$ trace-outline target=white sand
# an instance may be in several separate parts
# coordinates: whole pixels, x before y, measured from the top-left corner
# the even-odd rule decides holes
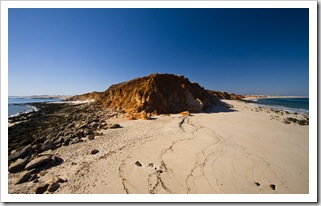
[[[98,137],[94,140],[59,148],[50,153],[60,156],[64,161],[61,165],[49,169],[45,177],[55,174],[69,181],[61,184],[59,189],[54,193],[104,193],[113,194],[136,193],[181,193],[185,194],[198,193],[225,193],[230,194],[243,193],[309,193],[309,170],[308,145],[309,141],[308,126],[281,123],[286,115],[274,114],[264,107],[261,111],[255,112],[256,106],[237,101],[224,101],[233,105],[235,111],[231,112],[203,113],[187,117],[179,115],[163,116],[155,116],[155,120],[141,120],[111,119],[110,121],[121,124],[122,128],[103,131],[104,135]],[[19,185],[12,184],[17,174],[9,174],[9,193],[22,193],[31,192],[38,183],[26,183]],[[99,153],[93,155],[89,154],[92,149],[98,149]],[[135,165],[136,160],[142,163],[141,167]],[[274,191],[270,186],[272,184],[276,186]],[[218,111],[222,110],[218,107]]]

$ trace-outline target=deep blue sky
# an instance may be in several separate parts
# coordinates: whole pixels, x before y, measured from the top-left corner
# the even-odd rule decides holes
[[[165,73],[182,74],[194,82],[198,83],[208,89],[245,94],[296,95],[308,95],[309,72],[308,55],[308,9],[9,9],[9,96],[24,95],[57,94],[73,95],[96,91],[104,91],[112,84],[121,82],[153,73]]]

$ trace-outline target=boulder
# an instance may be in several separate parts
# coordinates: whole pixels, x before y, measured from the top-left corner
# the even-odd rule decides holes
[[[15,184],[20,184],[28,181],[31,177],[31,176],[35,171],[35,169],[32,169],[34,170],[25,171],[20,174],[16,180]]]
[[[56,147],[55,143],[51,140],[48,140],[44,142],[41,146],[41,151],[45,151],[51,149],[55,149]]]
[[[18,159],[14,162],[11,165],[10,163],[9,169],[8,167],[9,172],[14,173],[21,171],[24,169],[29,160],[29,158],[24,158],[26,159]]]
[[[14,161],[18,159],[19,158],[23,158],[27,156],[31,155],[31,154],[33,150],[31,145],[28,145],[25,147],[20,151],[18,151],[10,155],[9,155],[8,159],[9,163],[10,161]]]
[[[34,159],[27,164],[25,168],[27,170],[33,169],[34,168],[39,167],[39,166],[49,162],[52,161],[52,155],[44,155],[46,156],[41,156],[35,159]]]

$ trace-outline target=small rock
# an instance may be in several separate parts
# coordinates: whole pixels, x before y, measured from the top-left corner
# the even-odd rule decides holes
[[[38,154],[39,156],[52,155],[50,153],[52,152],[51,148],[50,150],[45,151]]]
[[[154,163],[149,163],[149,167],[153,167],[154,165]]]
[[[255,183],[256,186],[260,186],[260,183],[256,182]]]
[[[66,179],[60,178],[59,177],[57,182],[60,183],[68,182],[68,180]]]
[[[111,129],[119,128],[122,127],[118,124],[111,124],[113,125],[109,125],[108,128]]]
[[[31,175],[31,177],[29,179],[29,181],[37,181],[38,179],[38,175],[36,174],[35,174]]]
[[[49,185],[47,182],[46,184],[38,186],[35,190],[35,194],[42,194],[47,191]]]
[[[46,137],[45,136],[41,136],[39,139],[40,142],[44,142],[46,139]]]
[[[32,149],[35,151],[39,151],[41,148],[41,144],[39,143],[37,144],[32,145]]]
[[[87,128],[85,128],[83,132],[85,135],[88,135],[92,132]]]
[[[184,111],[180,113],[181,115],[186,116],[190,116],[190,115],[189,111]]]
[[[40,178],[41,176],[45,176],[48,172],[49,171],[44,170],[39,173]]]
[[[102,136],[105,135],[101,132],[95,132],[95,136]]]
[[[92,149],[94,150],[91,150],[90,154],[95,155],[93,154],[97,154],[99,151],[96,149]]]
[[[62,143],[66,140],[62,137],[59,137],[58,139],[54,141],[54,145],[55,143],[56,145],[60,143]]]
[[[138,161],[136,161],[135,164],[136,165],[140,167],[142,167],[142,164]]]
[[[89,136],[88,134],[88,139],[90,140],[94,140],[94,136],[96,136],[94,134],[90,134]]]
[[[272,184],[271,183],[270,187],[272,190],[276,190],[276,185]]]
[[[127,118],[130,120],[136,120],[136,118],[132,115]]]
[[[47,190],[50,192],[53,192],[57,190],[60,186],[61,185],[57,182],[53,182],[50,184],[49,185]]]
[[[75,138],[71,143],[71,144],[75,144],[78,143],[83,142],[83,140],[79,138]]]
[[[146,120],[147,120],[151,119],[151,117],[150,113],[146,113],[146,112],[144,109],[141,113],[140,111],[141,119]]]

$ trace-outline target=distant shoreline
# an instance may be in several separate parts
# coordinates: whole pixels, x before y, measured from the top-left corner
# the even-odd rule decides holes
[[[65,99],[72,96],[73,95],[34,95],[30,96],[7,96],[10,98],[19,98],[24,99],[28,98],[33,99]]]
[[[273,96],[275,95],[243,95],[246,96],[242,99],[248,100],[255,99],[272,98],[309,98],[309,96],[289,96],[283,95],[285,96],[277,95]]]

